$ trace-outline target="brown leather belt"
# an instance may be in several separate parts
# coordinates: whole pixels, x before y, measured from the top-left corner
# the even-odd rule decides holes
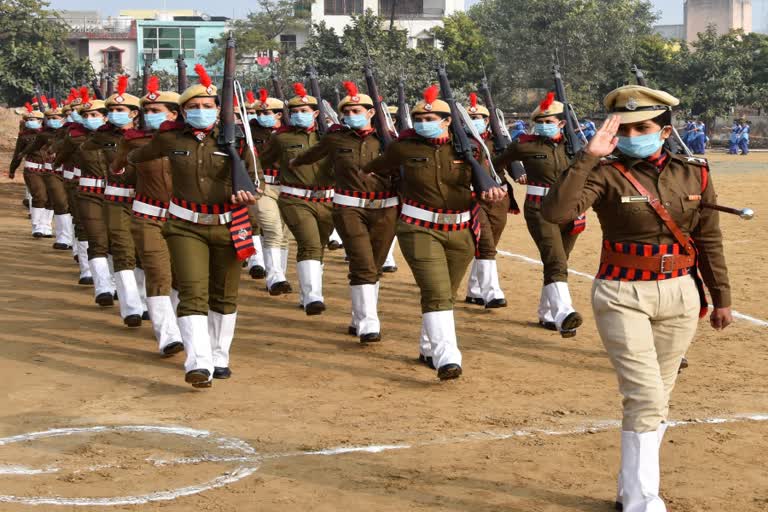
[[[684,254],[661,254],[653,256],[648,256],[634,255],[614,252],[603,249],[601,256],[601,263],[643,271],[647,271],[664,274],[671,273],[675,271],[689,268],[694,266],[695,260],[695,256],[691,256]]]

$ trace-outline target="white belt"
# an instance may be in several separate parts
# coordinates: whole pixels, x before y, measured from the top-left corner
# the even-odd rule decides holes
[[[137,213],[154,217],[165,218],[168,212],[168,209],[157,206],[152,205],[147,203],[136,200],[133,201],[132,207],[132,211]]]
[[[43,170],[44,166],[41,164],[39,164],[31,162],[25,162],[24,167],[27,169]]]
[[[264,179],[265,183],[270,184],[276,184],[278,183],[278,179],[276,176],[264,175]]]
[[[540,196],[546,196],[549,191],[549,187],[543,187],[539,186],[527,185],[527,195]]]
[[[334,197],[334,189],[324,190],[312,190],[280,185],[280,192],[287,194],[304,198],[321,199],[329,199]]]
[[[373,209],[379,209],[393,207],[399,205],[399,197],[394,197],[379,199],[371,199],[359,198],[341,194],[336,192],[333,197],[333,203],[343,206]]]
[[[127,197],[129,198],[135,196],[135,190],[130,188],[120,187],[111,185],[107,185],[104,191],[104,195],[111,196]]]
[[[105,182],[103,179],[97,179],[85,177],[79,177],[79,186],[83,187],[104,188]]]
[[[223,214],[209,214],[197,212],[182,207],[171,201],[167,212],[176,217],[196,224],[213,225],[221,225],[229,223],[232,218],[231,211]]]
[[[68,180],[70,180],[74,179],[75,175],[75,174],[73,171],[63,170],[63,177]]]
[[[74,167],[73,170],[74,175],[78,177],[79,177],[83,174],[82,173],[81,169]]]
[[[467,211],[456,214],[449,214],[432,212],[411,205],[403,204],[401,213],[406,216],[416,219],[437,224],[459,224],[471,221],[471,212]]]
[[[53,167],[51,163],[46,163],[43,165],[43,169],[52,171],[53,169]]]

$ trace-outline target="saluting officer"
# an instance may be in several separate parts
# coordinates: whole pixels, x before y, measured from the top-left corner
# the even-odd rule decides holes
[[[108,259],[110,248],[106,219],[106,211],[104,201],[104,192],[109,165],[115,155],[119,135],[114,132],[114,128],[107,123],[107,109],[103,100],[90,99],[86,91],[80,114],[83,120],[83,125],[89,132],[84,141],[74,153],[74,165],[81,170],[77,197],[79,213],[88,241],[88,259],[94,282],[94,291],[96,303],[104,307],[113,305],[114,301],[115,286]]]
[[[717,200],[706,160],[675,155],[662,147],[672,132],[672,108],[680,102],[665,92],[631,84],[612,91],[604,100],[606,109],[613,114],[550,191],[543,204],[542,215],[555,224],[568,223],[591,206],[597,213],[603,233],[601,264],[592,288],[592,303],[598,330],[618,377],[623,400],[623,415],[618,504],[627,512],[654,512],[667,510],[659,494],[659,449],[667,424],[670,395],[674,387],[680,362],[695,334],[699,317],[707,311],[698,275],[699,269],[715,304],[710,320],[714,329],[722,329],[732,322],[730,289],[717,211],[702,206]]]
[[[496,248],[507,222],[510,201],[508,196],[501,200],[492,202],[486,201],[479,201],[481,209],[478,213],[480,219],[481,233],[478,248],[478,255],[472,263],[468,284],[466,302],[473,304],[482,305],[489,309],[507,307],[507,302],[499,282],[496,258],[497,253]],[[495,146],[489,130],[490,113],[487,107],[478,104],[476,93],[471,93],[469,97],[470,105],[467,110],[477,131],[481,136],[490,154],[495,154]]]
[[[292,293],[292,288],[286,277],[289,246],[288,241],[289,231],[281,216],[278,201],[280,190],[279,172],[276,165],[271,168],[264,168],[264,194],[253,207],[262,230],[262,244],[264,251],[264,260],[266,272],[266,287],[271,296]],[[268,90],[261,88],[259,92],[259,98],[256,102],[256,113],[250,123],[254,145],[258,156],[262,153],[273,134],[284,126],[283,113],[284,101],[268,96]]]
[[[168,210],[169,215],[163,231],[170,251],[171,261],[179,291],[178,322],[187,357],[185,363],[186,381],[196,387],[211,387],[213,378],[226,379],[230,377],[229,354],[235,330],[241,260],[247,259],[253,250],[247,205],[255,201],[252,194],[241,191],[233,196],[230,157],[217,143],[219,131],[217,124],[220,103],[216,89],[202,64],[194,67],[201,81],[183,92],[179,100],[186,124],[182,129],[161,131],[147,144],[129,153],[128,162],[134,166],[164,158],[169,158],[172,178],[172,193]],[[246,164],[252,171],[255,164],[246,150]]]
[[[539,324],[548,329],[559,331],[563,337],[573,337],[583,320],[581,316],[573,307],[568,284],[568,257],[584,225],[583,217],[578,218],[578,222],[560,225],[552,223],[542,218],[540,211],[542,199],[546,196],[551,186],[571,162],[566,153],[562,130],[565,125],[563,103],[554,100],[554,94],[550,92],[530,116],[535,125],[533,135],[523,134],[493,161],[496,168],[503,168],[513,161],[522,161],[527,173],[522,177],[514,176],[521,183],[527,184],[527,192],[524,205],[524,215],[529,232],[539,251],[543,266],[543,286],[538,310]]]
[[[439,89],[434,85],[425,90],[424,99],[413,106],[414,131],[408,130],[400,134],[399,140],[388,147],[383,155],[365,165],[363,169],[388,177],[401,174],[400,195],[403,204],[397,227],[397,235],[401,249],[421,291],[422,329],[420,340],[420,361],[437,370],[437,376],[442,380],[458,378],[462,372],[462,356],[457,343],[453,311],[456,293],[467,268],[475,253],[475,239],[473,225],[472,168],[454,151],[449,130],[452,121],[449,104],[437,98]],[[494,188],[491,193],[503,195],[502,189]]]
[[[30,207],[30,216],[32,227],[32,236],[36,238],[52,238],[51,223],[46,207],[48,203],[48,196],[43,175],[44,167],[44,157],[39,146],[35,151],[31,150],[34,146],[38,135],[43,132],[44,113],[34,109],[32,104],[25,103],[26,112],[23,114],[24,128],[19,134],[10,166],[9,177],[13,180],[17,168],[24,160],[24,181],[31,196]]]
[[[105,104],[108,110],[108,121],[113,127],[115,150],[107,152],[110,161],[104,193],[107,228],[111,254],[113,258],[114,272],[121,316],[128,327],[139,327],[143,319],[147,319],[144,295],[144,275],[142,270],[137,268],[136,251],[131,231],[131,206],[135,193],[135,175],[125,168],[125,154],[142,143],[138,141],[147,135],[143,130],[138,129],[140,109],[140,98],[126,93],[128,82],[127,76],[120,76],[118,80],[117,92],[106,100]]]
[[[290,125],[282,127],[274,133],[261,155],[261,166],[266,169],[279,168],[280,184],[280,195],[278,203],[282,217],[298,244],[297,261],[297,271],[299,279],[301,304],[307,315],[318,315],[326,310],[322,290],[322,265],[324,249],[334,228],[332,214],[333,187],[334,183],[330,163],[325,159],[309,164],[290,167],[289,161],[316,144],[319,139],[316,129],[316,123],[325,121],[319,120],[318,99],[308,95],[303,85],[296,82],[294,89],[296,95],[289,100]]]
[[[183,123],[177,122],[179,114],[179,94],[168,91],[160,91],[158,78],[153,76],[148,79],[147,94],[140,99],[147,131],[135,130],[125,137],[120,147],[116,166],[125,166],[125,174],[133,177],[132,181],[135,185],[135,196],[132,203],[131,232],[146,278],[147,303],[149,314],[161,355],[170,356],[183,350],[183,344],[176,317],[175,308],[171,297],[173,280],[169,250],[162,232],[167,216],[172,190],[170,158],[166,155],[136,164],[127,162],[127,155],[133,150],[148,144],[156,133],[183,128]]]
[[[358,336],[362,343],[380,341],[381,331],[377,305],[381,270],[394,238],[399,200],[394,189],[392,177],[362,172],[363,166],[378,157],[382,150],[381,140],[372,124],[375,113],[373,101],[370,96],[360,93],[353,82],[343,82],[348,94],[338,103],[338,110],[342,113],[344,126],[336,125],[314,146],[291,161],[291,167],[311,164],[328,158],[333,166],[335,181],[333,220],[349,259],[349,279],[352,303],[352,320],[349,330],[350,334]]]
[[[79,91],[75,89],[70,90],[73,97],[69,119],[65,127],[66,133],[54,147],[56,156],[53,165],[55,167],[61,167],[71,213],[73,218],[76,254],[80,270],[79,285],[93,285],[94,283],[89,263],[87,234],[80,215],[78,195],[79,179],[82,173],[76,160],[76,154],[80,146],[85,140],[89,132],[83,125],[83,119],[79,113],[84,103],[82,99],[88,97],[88,87],[82,87]]]

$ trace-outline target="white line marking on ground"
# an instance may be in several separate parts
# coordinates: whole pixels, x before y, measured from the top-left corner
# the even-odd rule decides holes
[[[458,436],[408,444],[397,444],[358,446],[343,446],[318,450],[290,452],[260,455],[246,442],[235,438],[217,437],[206,431],[185,428],[152,426],[90,427],[52,430],[19,435],[0,439],[0,446],[30,440],[79,434],[88,434],[114,432],[142,432],[172,434],[216,441],[223,448],[241,450],[248,455],[228,457],[210,455],[164,460],[149,458],[145,460],[156,466],[198,464],[205,462],[233,462],[247,464],[202,484],[135,496],[111,497],[93,497],[73,498],[53,496],[49,497],[31,497],[7,495],[0,495],[0,502],[11,502],[32,505],[80,506],[112,506],[145,504],[150,502],[167,501],[200,493],[234,483],[247,477],[257,471],[263,460],[305,456],[330,456],[354,453],[366,453],[375,454],[391,451],[438,445],[485,441],[492,441],[535,436],[562,436],[604,432],[619,428],[621,423],[615,420],[598,421],[561,430],[540,429],[515,430],[506,432],[490,431],[468,433]],[[668,422],[670,427],[749,422],[768,422],[768,414],[741,414],[729,417],[681,420]],[[0,466],[0,475],[5,474],[34,476],[59,471],[56,467],[39,470],[22,466]],[[93,466],[89,469],[116,466]]]
[[[524,262],[540,266],[544,265],[541,261],[526,256],[513,253],[503,250],[497,250],[498,253],[506,257],[517,259]],[[733,317],[744,320],[763,327],[768,327],[768,321],[763,320],[735,311],[732,312]],[[575,275],[586,278],[590,280],[595,280],[594,276],[586,273],[574,270],[569,268],[568,272]],[[709,309],[713,309],[711,305]]]

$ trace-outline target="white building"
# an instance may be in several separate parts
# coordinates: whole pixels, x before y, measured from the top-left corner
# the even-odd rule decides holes
[[[430,32],[434,27],[442,25],[442,19],[464,9],[464,0],[313,0],[311,7],[311,24],[323,22],[341,35],[345,27],[350,24],[354,14],[361,14],[369,9],[378,15],[392,21],[395,29],[407,31],[409,47],[414,48],[418,46],[434,46],[436,42]],[[306,40],[307,34],[298,32],[281,35],[280,40],[286,49],[300,48]]]

